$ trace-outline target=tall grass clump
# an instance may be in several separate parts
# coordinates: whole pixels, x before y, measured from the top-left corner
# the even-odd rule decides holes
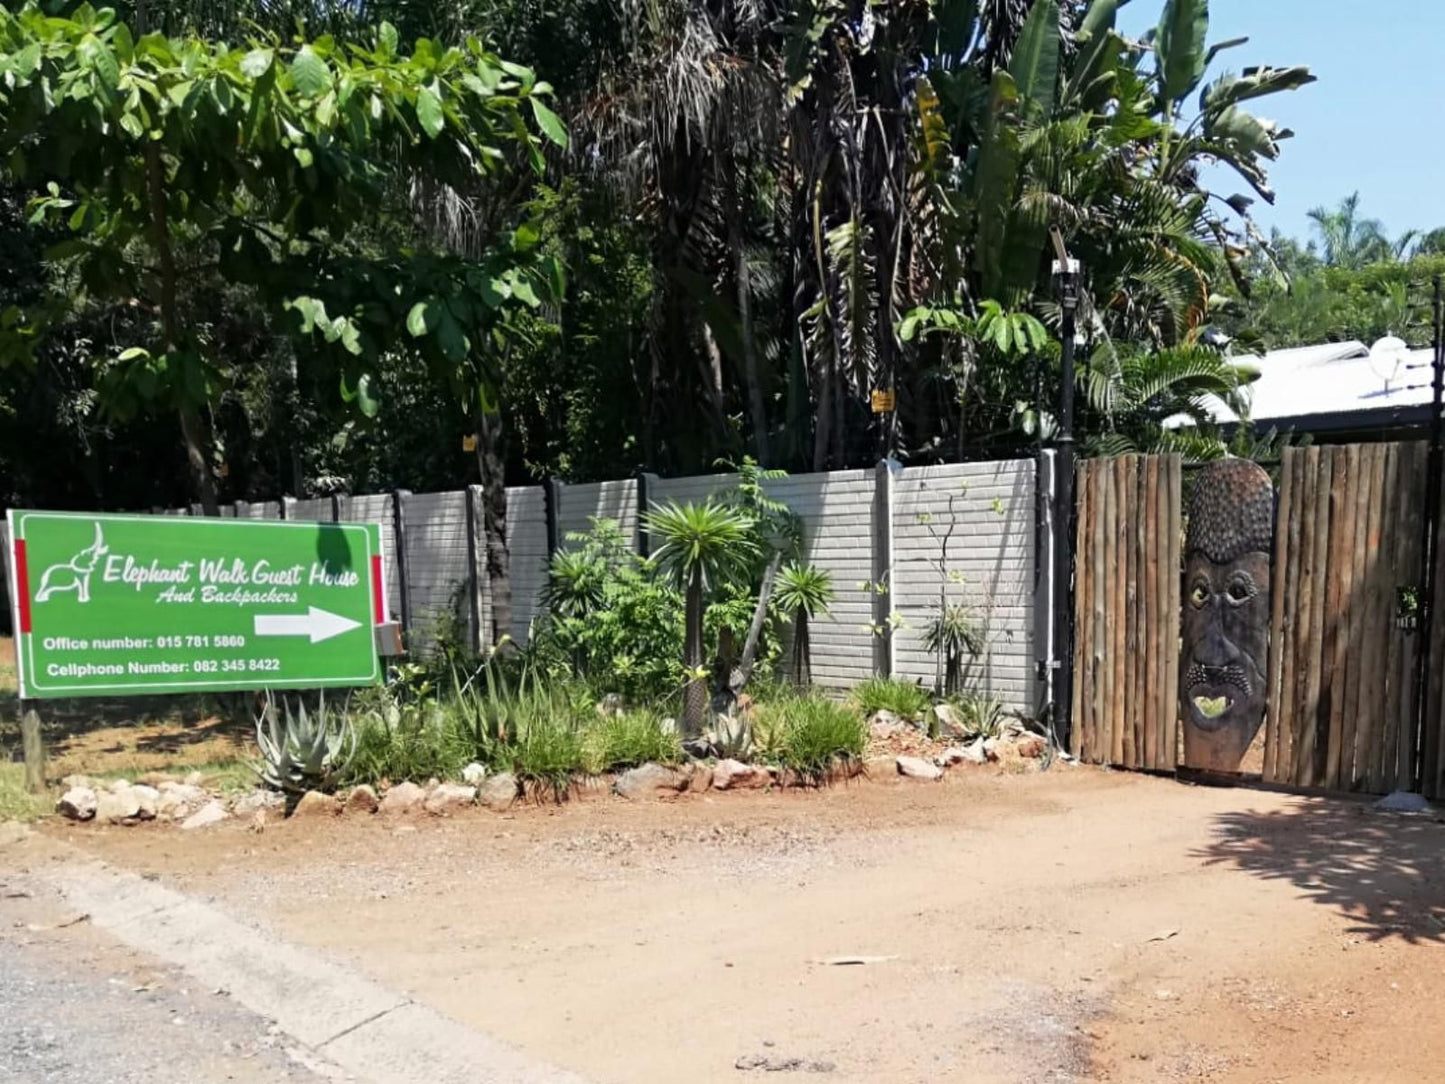
[[[354,723],[355,749],[343,778],[348,784],[373,783],[381,780],[423,782],[431,778],[455,778],[470,758],[469,749],[456,730],[454,713],[442,703],[430,698],[402,703],[383,690],[358,710]]]
[[[635,710],[601,717],[587,726],[584,741],[584,766],[592,774],[634,767],[647,762],[674,764],[681,760],[682,752],[680,741],[675,729],[664,725],[662,717],[657,712],[649,710]]]
[[[867,744],[867,723],[853,709],[816,695],[807,695],[783,699],[761,707],[757,726],[762,748],[782,766],[793,770],[805,781],[816,784],[827,782],[831,769],[862,758]]]
[[[876,677],[861,683],[852,689],[850,696],[852,701],[866,718],[885,710],[904,720],[918,720],[930,708],[932,701],[930,693],[919,684],[901,679]]]

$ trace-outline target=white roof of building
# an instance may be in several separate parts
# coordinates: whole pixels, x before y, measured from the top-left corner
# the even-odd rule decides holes
[[[1248,386],[1251,418],[1259,425],[1277,420],[1428,405],[1432,399],[1430,362],[1433,354],[1430,348],[1410,350],[1402,341],[1380,341],[1374,353],[1361,342],[1351,341],[1271,351],[1262,356],[1242,355],[1232,360],[1257,369],[1260,377]],[[1216,423],[1238,422],[1239,418],[1225,404],[1211,397],[1210,408]],[[1165,422],[1172,427],[1190,424],[1182,415]]]

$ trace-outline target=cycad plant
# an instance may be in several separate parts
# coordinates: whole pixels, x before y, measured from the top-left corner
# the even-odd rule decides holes
[[[779,573],[775,596],[778,605],[792,617],[794,628],[792,655],[792,671],[795,683],[805,688],[811,684],[811,670],[809,624],[811,618],[826,613],[834,597],[831,574],[812,565],[793,563]]]
[[[272,693],[267,689],[265,706],[256,719],[256,735],[263,759],[255,768],[265,785],[296,797],[310,790],[325,791],[332,790],[356,752],[356,734],[345,712],[328,711],[324,693],[320,693],[316,709],[310,712],[301,698],[283,700],[281,713]]]
[[[709,499],[701,505],[691,502],[682,505],[672,502],[653,508],[645,517],[648,533],[662,541],[655,554],[656,565],[685,591],[685,622],[684,665],[687,677],[684,705],[684,723],[687,736],[697,736],[705,729],[708,698],[705,680],[703,632],[705,590],[730,575],[746,571],[758,553],[749,518],[744,513]]]
[[[985,645],[985,637],[972,608],[964,603],[942,604],[924,630],[925,647],[937,658],[941,672],[936,680],[938,687],[935,691],[943,695],[957,695],[963,691],[963,664],[965,656],[974,657],[982,653]]]

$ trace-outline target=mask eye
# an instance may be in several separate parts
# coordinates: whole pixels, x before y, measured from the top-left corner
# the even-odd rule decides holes
[[[1241,574],[1231,578],[1227,588],[1227,595],[1232,604],[1241,604],[1256,596],[1257,590],[1251,577]]]
[[[1201,608],[1206,604],[1210,596],[1210,592],[1207,585],[1201,582],[1195,584],[1190,591],[1189,599],[1191,604],[1194,608]]]

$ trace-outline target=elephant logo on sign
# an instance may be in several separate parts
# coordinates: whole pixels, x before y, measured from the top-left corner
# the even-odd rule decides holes
[[[92,545],[82,550],[68,562],[51,566],[43,573],[40,587],[35,596],[35,603],[45,603],[52,595],[62,592],[75,591],[79,603],[88,603],[90,596],[90,581],[92,573],[102,557],[110,551],[105,544],[100,523],[95,523],[95,540]]]

